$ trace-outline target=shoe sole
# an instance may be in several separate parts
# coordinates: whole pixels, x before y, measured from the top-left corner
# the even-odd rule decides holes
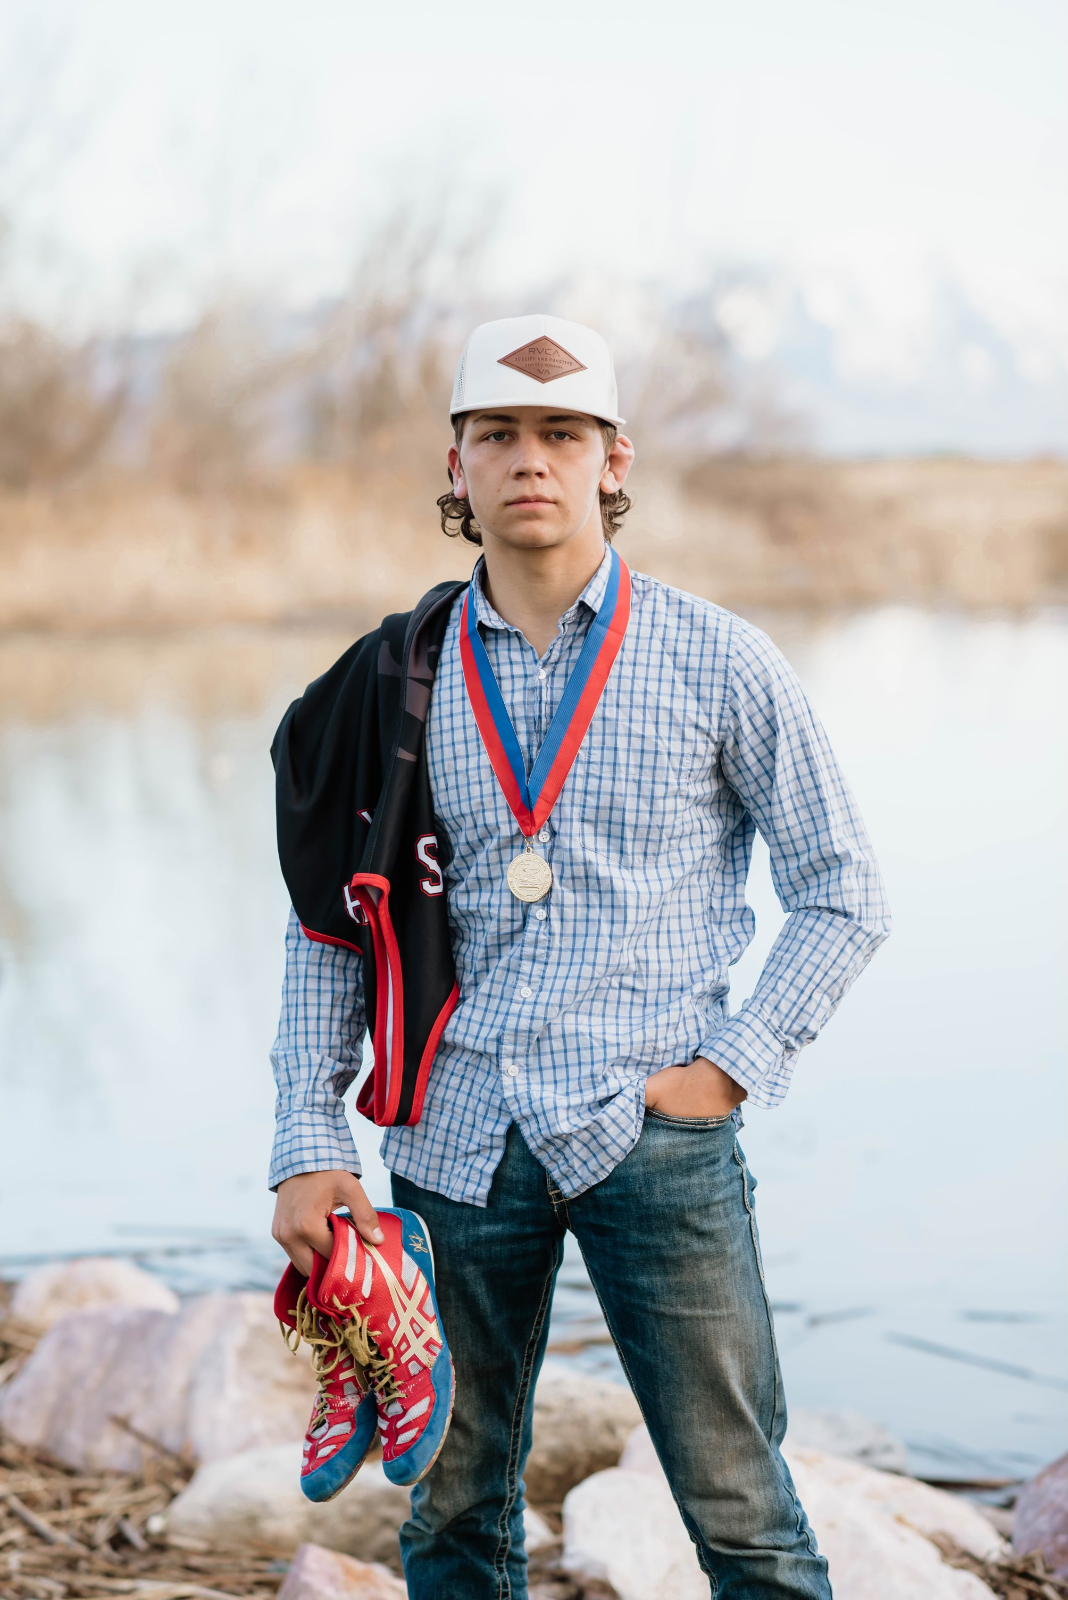
[[[323,1504],[335,1499],[352,1482],[362,1467],[373,1443],[377,1429],[377,1404],[373,1392],[365,1396],[357,1410],[357,1428],[351,1440],[318,1468],[300,1479],[302,1492],[312,1503]],[[360,1436],[359,1414],[370,1401],[375,1421],[354,1465],[346,1469],[346,1475],[326,1493],[313,1492],[313,1485],[317,1490],[319,1484],[329,1484],[332,1479],[331,1468],[336,1468],[343,1460],[346,1453]]]
[[[382,1208],[401,1219],[402,1227],[406,1226],[406,1219],[412,1219],[418,1224],[427,1247],[430,1269],[427,1279],[435,1315],[442,1338],[442,1349],[435,1361],[435,1374],[443,1354],[447,1357],[450,1388],[447,1411],[439,1440],[431,1458],[414,1476],[393,1477],[389,1469],[394,1465],[403,1468],[404,1462],[403,1455],[393,1463],[383,1462],[384,1471],[389,1481],[403,1487],[412,1487],[421,1481],[430,1471],[438,1459],[447,1437],[451,1423],[455,1398],[455,1381],[451,1352],[448,1346],[437,1300],[433,1248],[429,1230],[424,1220],[419,1214],[404,1208]]]

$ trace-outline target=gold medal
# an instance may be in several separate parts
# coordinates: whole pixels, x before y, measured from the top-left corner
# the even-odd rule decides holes
[[[552,868],[547,860],[535,852],[529,842],[524,852],[512,860],[507,869],[507,882],[512,893],[518,900],[528,903],[539,901],[546,897],[552,887],[553,879]]]

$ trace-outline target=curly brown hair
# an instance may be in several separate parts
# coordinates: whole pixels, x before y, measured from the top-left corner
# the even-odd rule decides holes
[[[482,546],[482,534],[468,499],[457,497],[451,489],[436,500],[440,510],[442,531],[449,537],[459,536],[475,546]],[[621,527],[624,516],[631,509],[632,501],[622,488],[613,493],[599,492],[602,526],[605,540],[608,544]],[[618,430],[615,425],[600,420],[599,425],[603,440],[606,462],[616,439]],[[466,412],[452,417],[456,447],[460,448]]]

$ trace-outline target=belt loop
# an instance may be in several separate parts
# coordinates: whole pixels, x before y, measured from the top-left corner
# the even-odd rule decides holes
[[[548,1170],[545,1168],[547,1192],[555,1213],[563,1222],[565,1227],[570,1231],[570,1220],[566,1198]]]

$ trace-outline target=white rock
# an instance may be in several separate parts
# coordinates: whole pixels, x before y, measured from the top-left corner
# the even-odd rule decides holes
[[[783,1450],[806,1511],[809,1503],[799,1481],[803,1478],[814,1500],[848,1496],[852,1501],[922,1535],[948,1534],[964,1549],[980,1559],[994,1559],[1005,1552],[1005,1543],[986,1517],[969,1502],[908,1477],[882,1472],[812,1450]]]
[[[367,1563],[314,1544],[304,1544],[298,1549],[278,1594],[278,1600],[407,1600],[407,1585],[385,1567],[377,1563]]]
[[[849,1409],[790,1407],[786,1448],[815,1449],[827,1454],[853,1460],[882,1471],[908,1474],[908,1455],[905,1443],[880,1425]]]
[[[524,1474],[528,1500],[535,1505],[558,1505],[570,1488],[596,1472],[616,1464],[629,1435],[641,1420],[641,1412],[629,1388],[565,1369],[546,1366],[535,1390],[533,1421],[533,1445]]]
[[[0,1393],[0,1425],[20,1443],[45,1449],[76,1469],[132,1471],[141,1466],[142,1446],[111,1419],[121,1417],[152,1439],[196,1462],[302,1437],[315,1388],[306,1353],[290,1354],[280,1337],[269,1294],[208,1295],[186,1302],[177,1314],[110,1306],[63,1318],[42,1339],[31,1357]]]
[[[973,1600],[991,1600],[992,1591],[977,1577],[947,1566],[924,1532],[966,1530],[967,1521],[956,1513],[972,1509],[927,1486],[812,1451],[789,1453],[788,1464],[826,1560],[836,1600]],[[978,1513],[972,1513],[986,1531],[981,1537],[971,1528],[976,1543],[989,1543],[988,1535],[1000,1547],[998,1536]],[[925,1503],[927,1495],[949,1502],[945,1507]],[[896,1492],[903,1484],[917,1493],[899,1498]],[[885,1479],[887,1487],[870,1484],[870,1478]]]
[[[244,1452],[201,1466],[185,1490],[167,1509],[167,1537],[199,1541],[218,1550],[256,1545],[286,1554],[309,1542],[371,1561],[383,1561],[396,1553],[398,1529],[409,1513],[409,1491],[389,1483],[379,1462],[365,1465],[350,1485],[336,1499],[319,1505],[305,1498],[299,1484],[302,1444],[294,1443]]]
[[[529,1554],[556,1543],[556,1536],[542,1516],[533,1507],[527,1506],[524,1511],[525,1548]]]
[[[193,1460],[205,1463],[247,1449],[302,1439],[309,1420],[316,1384],[311,1371],[307,1346],[291,1353],[282,1338],[270,1295],[246,1293],[227,1296],[226,1317],[199,1360],[189,1388],[186,1437]]]
[[[623,1470],[638,1472],[667,1483],[666,1476],[646,1426],[642,1424],[635,1428],[628,1437],[618,1463]]]
[[[368,1463],[338,1498],[320,1505],[307,1500],[299,1486],[301,1444],[290,1444],[246,1451],[201,1466],[183,1493],[169,1506],[164,1531],[169,1538],[206,1548],[233,1549],[255,1543],[287,1555],[308,1541],[330,1550],[344,1552],[371,1562],[385,1560],[396,1554],[398,1529],[409,1514],[410,1492],[389,1482],[380,1463]],[[530,1553],[555,1542],[555,1536],[538,1512],[528,1507],[524,1513],[526,1548]]]
[[[144,1308],[174,1313],[180,1308],[177,1296],[157,1279],[127,1261],[109,1258],[86,1258],[43,1267],[28,1274],[15,1288],[8,1314],[33,1329],[43,1332],[72,1312],[110,1305]]]
[[[615,1468],[597,1473],[570,1491],[563,1504],[564,1544],[562,1564],[578,1581],[609,1583],[623,1600],[708,1600],[709,1582],[698,1565],[696,1554],[665,1480],[642,1473]]]
[[[961,1600],[990,1600],[991,1592],[977,1577],[946,1566],[927,1535],[943,1531],[980,1558],[998,1554],[1005,1546],[986,1520],[968,1504],[913,1480],[813,1451],[783,1451],[822,1552],[827,1559],[836,1600]],[[621,1457],[621,1469],[657,1485],[661,1498],[668,1485],[645,1427],[636,1430]],[[604,1536],[624,1539],[634,1512],[629,1504],[619,1517],[620,1527]],[[672,1506],[679,1532],[685,1533],[681,1518]],[[691,1572],[700,1572],[694,1553]],[[566,1531],[570,1497],[564,1508]]]

